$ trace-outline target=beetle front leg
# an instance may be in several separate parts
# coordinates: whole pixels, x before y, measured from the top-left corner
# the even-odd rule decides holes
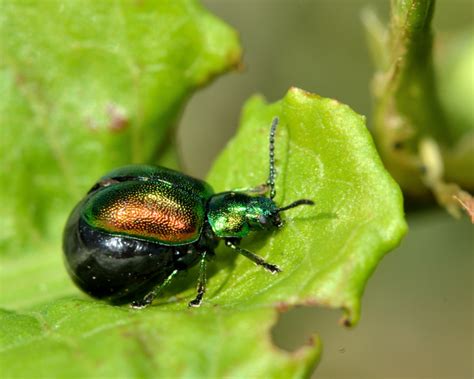
[[[238,246],[239,240],[227,239],[225,241],[225,245],[235,250],[239,253],[252,261],[256,264],[262,267],[271,273],[274,274],[281,272],[281,269],[277,265],[271,264],[267,262],[261,257],[245,249]]]
[[[207,273],[207,264],[206,260],[207,252],[202,252],[199,268],[199,275],[197,289],[197,294],[195,298],[187,304],[190,307],[199,307],[201,304],[204,295],[206,291]]]

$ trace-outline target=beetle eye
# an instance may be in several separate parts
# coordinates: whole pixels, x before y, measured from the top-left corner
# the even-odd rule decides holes
[[[259,223],[262,225],[266,225],[267,221],[267,219],[264,215],[260,215],[258,219]]]

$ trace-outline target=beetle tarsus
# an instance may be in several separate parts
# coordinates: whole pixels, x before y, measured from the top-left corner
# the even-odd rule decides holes
[[[188,303],[188,307],[193,307],[195,308],[200,307],[204,293],[198,293],[198,294],[195,299],[194,299]]]
[[[153,301],[156,296],[159,292],[160,291],[155,292],[153,291],[146,294],[143,298],[143,299],[131,301],[133,302],[129,305],[133,308],[136,309],[142,309],[148,307]]]
[[[261,265],[268,271],[272,274],[276,274],[281,272],[282,271],[277,265],[269,264],[268,263],[264,265]]]
[[[150,305],[153,299],[152,298],[149,300],[147,299],[148,295],[143,298],[145,299],[132,301],[132,302],[130,305],[131,308],[136,309],[141,309],[145,308]]]

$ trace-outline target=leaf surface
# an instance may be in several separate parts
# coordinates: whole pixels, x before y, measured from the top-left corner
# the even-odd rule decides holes
[[[138,312],[131,309],[115,307],[89,299],[64,298],[21,314],[2,310],[0,323],[2,375],[6,377],[29,377],[34,373],[34,377],[112,377],[133,378],[180,377],[191,378],[246,377],[296,378],[309,376],[317,360],[319,347],[306,347],[293,354],[277,350],[271,343],[268,330],[275,321],[275,314],[270,308],[237,312],[210,308],[197,310],[184,307],[179,311],[153,307]]]

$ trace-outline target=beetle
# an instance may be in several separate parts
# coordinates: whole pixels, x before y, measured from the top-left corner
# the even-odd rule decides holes
[[[275,132],[279,121],[276,116],[271,124],[269,140],[269,176],[265,184],[252,188],[215,193],[208,183],[164,167],[145,165],[130,165],[113,170],[98,180],[72,211],[65,226],[63,237],[63,249],[68,273],[77,286],[92,297],[108,300],[116,304],[130,303],[131,307],[140,308],[148,306],[172,280],[178,273],[199,264],[199,273],[196,296],[188,305],[192,307],[199,307],[206,290],[206,266],[220,240],[224,241],[226,246],[249,259],[273,274],[281,271],[279,267],[240,246],[240,241],[252,231],[274,230],[283,227],[280,212],[302,205],[314,205],[313,200],[301,199],[283,207],[278,207],[275,202]]]

